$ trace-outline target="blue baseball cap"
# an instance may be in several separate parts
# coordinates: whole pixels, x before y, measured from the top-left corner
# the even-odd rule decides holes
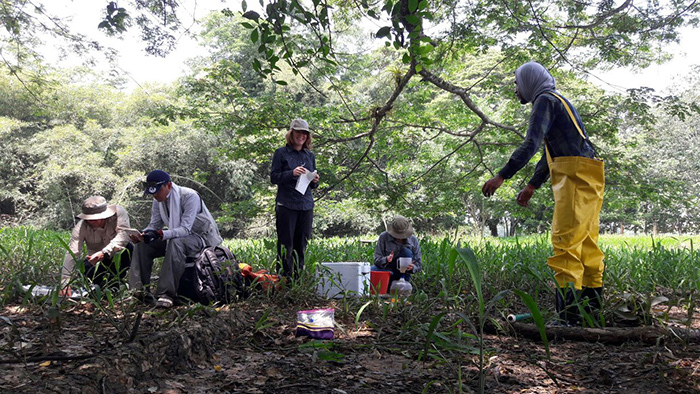
[[[143,196],[151,195],[155,194],[165,185],[171,182],[171,177],[167,172],[160,170],[154,170],[148,174],[144,183],[144,192]]]

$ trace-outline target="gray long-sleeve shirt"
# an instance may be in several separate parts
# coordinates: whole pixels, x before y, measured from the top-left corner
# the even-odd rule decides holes
[[[393,264],[397,261],[399,253],[402,248],[407,247],[413,252],[413,265],[414,263],[413,273],[416,273],[422,270],[422,256],[419,241],[413,234],[408,238],[406,244],[400,243],[399,241],[386,231],[380,233],[374,253],[374,262],[377,267],[382,268],[388,268],[387,258],[393,250],[394,254]]]
[[[173,183],[171,191],[164,202],[160,202],[154,199],[152,205],[151,219],[146,229],[159,230],[168,225],[168,229],[163,230],[163,239],[166,240],[177,238],[186,237],[193,233],[198,234],[204,238],[205,242],[208,246],[218,246],[223,240],[220,235],[216,222],[197,192],[190,188],[179,186]],[[179,219],[177,223],[172,223],[169,213],[170,208],[179,210]],[[172,201],[171,205],[171,199],[174,194],[179,194],[179,198]],[[177,189],[177,193],[173,192]]]

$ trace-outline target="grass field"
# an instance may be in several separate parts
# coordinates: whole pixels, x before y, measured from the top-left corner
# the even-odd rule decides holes
[[[418,298],[441,298],[455,307],[464,308],[472,297],[465,297],[473,292],[473,282],[466,264],[451,256],[456,245],[473,249],[483,275],[482,283],[486,297],[492,296],[503,290],[519,290],[531,294],[539,304],[538,298],[550,294],[554,283],[551,271],[545,263],[552,249],[546,235],[519,238],[472,238],[456,240],[445,237],[432,237],[421,239],[424,272],[412,278]],[[694,303],[694,294],[700,290],[700,253],[697,248],[700,236],[665,236],[661,237],[605,235],[600,238],[600,244],[606,255],[605,287],[607,296],[636,294],[641,300],[662,294],[686,303]],[[0,286],[3,304],[17,299],[20,284],[34,284],[53,285],[57,283],[69,233],[64,231],[50,231],[21,227],[0,229]],[[310,242],[307,252],[307,281],[302,282],[303,292],[313,294],[315,287],[313,276],[315,265],[322,262],[361,261],[373,262],[374,244],[365,238],[341,238],[315,239]],[[224,242],[240,260],[250,264],[257,269],[263,268],[275,270],[275,241],[271,239],[244,240],[230,239]]]

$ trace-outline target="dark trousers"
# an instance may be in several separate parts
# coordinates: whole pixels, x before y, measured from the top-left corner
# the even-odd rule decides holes
[[[106,257],[100,262],[92,265],[85,260],[85,277],[89,279],[95,284],[101,287],[108,285],[112,287],[118,287],[120,283],[124,281],[131,264],[131,259],[134,247],[133,243],[128,243],[123,251],[112,257]]]
[[[280,205],[276,205],[277,254],[277,272],[286,277],[297,277],[304,267],[304,252],[311,236],[313,220],[313,210],[292,210]]]
[[[157,239],[148,244],[141,242],[136,245],[133,265],[130,271],[129,285],[133,291],[145,287],[150,290],[150,279],[155,258],[164,257],[161,266],[156,293],[158,297],[165,295],[172,299],[176,298],[181,277],[184,272],[187,257],[195,257],[205,246],[203,238],[194,233],[187,236],[168,240]]]

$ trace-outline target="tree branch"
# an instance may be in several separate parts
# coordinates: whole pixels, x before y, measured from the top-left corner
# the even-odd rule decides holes
[[[459,96],[468,108],[481,119],[484,124],[491,125],[503,129],[511,131],[524,138],[517,130],[515,127],[496,122],[492,120],[478,108],[469,96],[466,89],[452,84],[431,73],[424,68],[419,73],[423,78],[425,80],[431,83],[441,89],[456,95]]]
[[[328,193],[352,175],[362,162],[367,156],[374,144],[374,136],[387,113],[389,111],[393,108],[394,103],[406,86],[412,77],[416,74],[415,69],[415,62],[413,62],[409,69],[399,82],[391,96],[382,107],[375,109],[372,114],[372,126],[370,131],[366,133],[369,138],[369,143],[361,156],[344,176],[334,184],[325,189],[316,200],[316,202],[326,197]]]

